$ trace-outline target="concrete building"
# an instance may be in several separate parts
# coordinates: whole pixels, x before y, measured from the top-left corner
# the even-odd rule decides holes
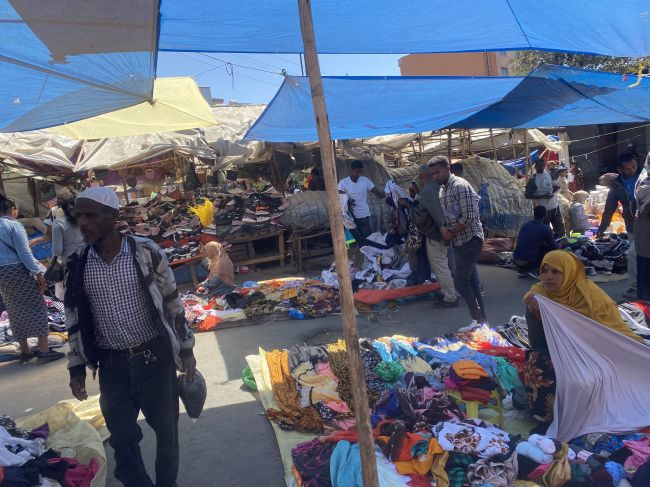
[[[473,52],[471,53],[414,54],[408,55],[399,59],[399,64],[401,75],[406,76],[510,76],[510,62],[513,54],[509,52]]]

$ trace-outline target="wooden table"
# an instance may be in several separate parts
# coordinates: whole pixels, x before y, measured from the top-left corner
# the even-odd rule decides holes
[[[292,259],[297,271],[303,271],[303,256],[311,257],[332,254],[332,248],[331,246],[319,249],[303,250],[303,244],[307,244],[309,240],[331,234],[330,230],[326,229],[311,233],[298,230],[293,231],[291,239],[292,247]]]
[[[282,266],[285,262],[285,253],[284,230],[280,229],[269,232],[248,235],[234,238],[224,237],[225,241],[233,246],[230,254],[232,262],[236,265],[252,265],[266,262],[279,261]],[[277,253],[266,255],[257,256],[252,244],[255,241],[272,238],[277,239]]]
[[[191,276],[194,286],[196,286],[199,284],[195,265],[198,262],[202,261],[203,257],[201,255],[197,255],[197,256],[186,259],[179,260],[169,263],[172,270],[180,268],[188,265],[190,269]]]

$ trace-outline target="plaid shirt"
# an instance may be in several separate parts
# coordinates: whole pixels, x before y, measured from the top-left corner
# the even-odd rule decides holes
[[[449,179],[445,185],[441,186],[440,193],[440,199],[445,216],[445,225],[448,229],[459,223],[466,225],[466,229],[454,236],[452,242],[455,247],[461,246],[469,242],[473,237],[477,236],[484,240],[483,230],[481,223],[478,203],[480,198],[467,181],[454,175],[450,175]]]
[[[152,311],[146,297],[145,291],[138,276],[133,255],[125,238],[123,238],[120,251],[110,263],[106,263],[91,246],[88,252],[88,258],[84,273],[84,291],[88,298],[92,315],[95,321],[96,346],[103,349],[122,350],[148,342],[159,335],[152,316]]]

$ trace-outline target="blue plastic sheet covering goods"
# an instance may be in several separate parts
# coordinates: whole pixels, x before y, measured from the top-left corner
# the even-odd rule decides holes
[[[122,108],[151,99],[155,73],[158,33],[158,0],[87,0],[81,1],[59,0],[38,1],[32,0],[0,0],[0,125],[0,130],[4,132],[30,130],[58,125]]]
[[[312,12],[317,48],[320,53],[406,53],[536,49],[635,57],[650,55],[650,3],[646,0],[427,0],[321,0],[312,2]],[[260,52],[298,53],[303,51],[297,0],[163,0],[161,4],[161,26],[160,49],[169,51]]]
[[[388,134],[415,133],[451,127],[476,128],[523,128],[648,121],[650,117],[650,79],[643,79],[639,86],[630,88],[635,79],[624,79],[622,75],[549,65],[543,65],[527,77],[487,78],[447,77],[404,77],[394,78],[324,77],[323,81],[331,130],[333,139],[361,138]],[[247,139],[277,142],[317,140],[308,80],[303,77],[289,77],[284,82],[275,97],[246,135]]]

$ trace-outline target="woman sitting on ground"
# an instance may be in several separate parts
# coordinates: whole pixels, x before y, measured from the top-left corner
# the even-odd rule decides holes
[[[545,255],[541,267],[541,282],[533,285],[524,298],[526,306],[526,319],[528,327],[528,337],[531,347],[528,356],[525,372],[525,382],[533,415],[539,421],[552,422],[555,391],[555,375],[549,353],[538,303],[534,296],[541,295],[620,333],[644,344],[644,339],[634,333],[624,322],[616,304],[605,292],[592,281],[587,278],[583,264],[575,255],[567,251],[555,250]]]
[[[225,246],[218,242],[210,242],[201,247],[201,253],[207,262],[203,261],[209,271],[208,278],[200,284],[197,290],[201,293],[207,294],[211,296],[224,295],[231,291],[235,288],[234,268],[233,264],[227,253]]]

